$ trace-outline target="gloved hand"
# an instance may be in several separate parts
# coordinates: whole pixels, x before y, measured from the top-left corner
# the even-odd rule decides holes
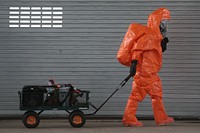
[[[138,61],[136,60],[132,60],[129,73],[130,73],[131,76],[134,76],[136,73],[136,68]]]
[[[166,37],[164,38],[163,38],[161,42],[162,51],[163,53],[166,49],[167,51],[167,44],[169,41],[170,40]]]

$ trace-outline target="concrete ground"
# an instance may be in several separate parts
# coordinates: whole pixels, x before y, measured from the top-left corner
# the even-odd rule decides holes
[[[24,126],[21,120],[0,120],[0,133],[196,133],[200,132],[200,120],[190,121],[177,121],[172,124],[164,126],[155,126],[154,121],[150,120],[142,120],[144,127],[123,127],[120,120],[87,120],[85,125],[81,128],[75,128],[71,127],[68,121],[69,120],[59,119],[41,119],[40,123],[38,127],[34,129],[29,129],[25,127]]]

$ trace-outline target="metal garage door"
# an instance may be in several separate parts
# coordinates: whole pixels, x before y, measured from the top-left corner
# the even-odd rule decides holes
[[[99,105],[114,90],[117,85],[128,73],[128,69],[119,64],[115,57],[118,49],[129,24],[133,22],[146,24],[148,14],[159,7],[168,7],[171,11],[172,19],[169,26],[169,32],[170,42],[168,51],[164,53],[163,69],[160,73],[163,82],[164,100],[167,112],[171,115],[179,117],[194,117],[196,118],[200,116],[200,92],[199,88],[200,84],[200,25],[200,0],[154,0],[150,1],[146,0],[28,0],[0,0],[0,79],[1,83],[0,88],[0,116],[11,116],[23,113],[18,110],[19,101],[17,93],[24,85],[47,84],[47,79],[52,78],[61,83],[71,83],[78,88],[83,89],[91,90],[91,100],[95,105]],[[131,81],[97,114],[99,115],[109,115],[121,116],[124,110],[125,104],[131,90]],[[138,112],[138,116],[152,116],[151,102],[148,96],[140,105]]]

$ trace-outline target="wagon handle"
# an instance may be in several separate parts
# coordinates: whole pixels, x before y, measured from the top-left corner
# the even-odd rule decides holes
[[[97,108],[92,104],[90,102],[90,105],[93,105],[91,106],[97,110],[95,112],[91,114],[86,114],[89,115],[93,115],[97,113],[107,102],[113,95],[125,85],[132,76],[131,75],[130,73],[117,87],[116,89],[104,102]]]
[[[123,87],[131,77],[131,74],[130,74],[120,83],[121,87],[121,88],[118,89],[121,89]]]

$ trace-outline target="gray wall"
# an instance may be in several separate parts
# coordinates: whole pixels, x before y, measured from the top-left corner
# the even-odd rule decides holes
[[[134,22],[146,24],[148,14],[159,7],[166,7],[170,9],[172,18],[169,25],[169,35],[170,41],[168,49],[164,54],[163,58],[163,68],[160,73],[163,84],[164,101],[167,114],[183,118],[186,117],[192,117],[196,118],[200,116],[200,92],[199,88],[200,84],[200,25],[199,27],[200,19],[200,0],[153,0],[151,1],[143,0],[66,0],[14,0],[0,0],[0,79],[1,83],[0,88],[0,116],[11,116],[24,113],[18,110],[19,104],[19,99],[17,93],[24,85],[47,84],[48,78],[53,78],[59,83],[71,83],[78,88],[91,91],[91,101],[97,106],[105,100],[114,90],[117,85],[128,73],[128,69],[118,63],[115,57],[118,49],[129,24]],[[23,7],[32,6],[56,6],[63,7],[63,28],[9,28],[9,7],[13,6]],[[97,115],[113,115],[122,116],[127,99],[131,90],[131,80],[130,82],[108,102]],[[152,116],[151,102],[149,96],[139,105],[138,116]],[[54,114],[65,114],[65,112],[51,112]]]

